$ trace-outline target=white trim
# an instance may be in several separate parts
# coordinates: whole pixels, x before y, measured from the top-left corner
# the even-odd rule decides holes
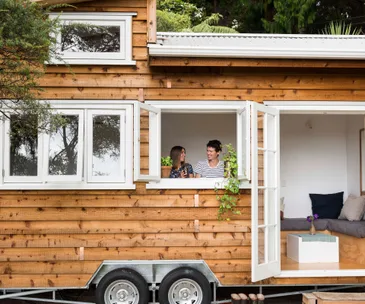
[[[289,270],[281,271],[280,275],[273,276],[276,278],[292,278],[313,277],[358,277],[365,276],[365,269],[342,269],[340,270]]]
[[[157,34],[157,44],[148,44],[149,52],[150,56],[177,57],[209,57],[232,58],[276,58],[283,59],[288,58],[329,59],[365,59],[365,51],[364,53],[365,40],[362,35],[304,35],[282,34],[220,34],[198,33],[181,33],[161,32]]]
[[[307,101],[264,101],[265,105],[279,109],[281,114],[289,113],[292,114],[349,114],[358,115],[365,114],[365,102],[348,102],[344,101],[334,102]]]
[[[136,61],[132,60],[132,16],[136,16],[138,14],[133,12],[129,13],[94,13],[64,13],[60,14],[56,13],[52,13],[49,15],[51,19],[58,19],[61,24],[79,23],[88,24],[92,24],[100,26],[120,26],[120,52],[61,52],[60,48],[61,38],[60,32],[58,32],[56,37],[57,43],[57,52],[60,53],[63,60],[59,60],[56,58],[51,58],[51,64],[93,64],[128,65],[135,65]]]
[[[216,189],[214,188],[223,189],[222,184],[225,180],[221,178],[199,178],[177,179],[172,179],[164,178],[159,181],[146,184],[146,189]],[[247,181],[241,181],[240,185],[240,189],[251,189],[251,184]]]
[[[247,101],[231,101],[201,100],[181,100],[177,101],[173,100],[171,101],[146,101],[145,103],[161,109],[165,113],[236,113],[236,111],[245,107]]]
[[[5,122],[5,118],[1,112],[0,114],[0,147],[2,147],[2,151],[0,151],[0,186],[2,183],[3,185],[5,172],[3,166],[3,162],[2,160],[4,156],[5,149],[4,138],[5,138],[4,134],[5,130],[4,132],[5,127],[4,126]]]
[[[32,182],[26,183],[20,183],[5,183],[0,186],[0,190],[81,190],[85,189],[90,190],[107,190],[111,189],[115,190],[122,189],[136,189],[136,186],[134,184],[126,183],[125,184],[121,183],[116,184],[114,183],[101,183],[103,184],[96,183],[92,183],[86,184],[81,182],[65,183],[36,183]]]
[[[251,141],[252,179],[251,204],[251,281],[255,282],[280,274],[281,269],[280,252],[280,222],[279,218],[280,202],[280,163],[279,138],[280,134],[279,129],[279,110],[253,102],[251,105]],[[263,185],[259,185],[259,176],[258,157],[259,151],[263,151],[264,161],[264,170]],[[264,113],[263,126],[263,141],[264,145],[259,145],[258,134],[258,113]],[[260,206],[264,208],[264,222],[259,222]],[[259,190],[264,191],[264,201],[259,206]],[[274,163],[269,165],[268,153],[274,153]],[[264,249],[263,261],[259,259],[259,252],[262,245]],[[264,244],[260,243],[259,231],[264,232],[263,236]],[[269,198],[269,190],[274,191],[274,196]],[[274,216],[268,213],[273,212]]]
[[[134,181],[156,181],[160,180],[161,176],[161,169],[160,171],[161,163],[160,161],[161,157],[161,109],[154,107],[150,105],[139,102],[135,102],[134,105]],[[140,141],[141,133],[141,128],[140,124],[141,114],[141,109],[149,112],[149,162],[148,174],[141,174],[140,160],[141,140]]]

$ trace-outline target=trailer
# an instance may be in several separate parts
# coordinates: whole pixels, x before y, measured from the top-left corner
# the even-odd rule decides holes
[[[220,303],[215,291],[220,287],[255,288],[261,294],[265,288],[284,286],[311,286],[326,289],[362,286],[365,281],[363,215],[357,214],[358,220],[334,219],[315,222],[319,237],[305,247],[297,237],[310,231],[300,222],[313,213],[309,194],[324,195],[325,199],[342,194],[341,206],[350,194],[356,195],[360,213],[361,195],[365,192],[364,179],[365,140],[364,133],[364,38],[347,36],[163,33],[156,33],[156,5],[155,0],[61,1],[76,5],[54,12],[50,17],[59,17],[64,26],[83,23],[113,32],[121,47],[109,52],[64,51],[64,60],[71,65],[72,71],[60,61],[50,65],[40,84],[44,89],[41,97],[70,122],[68,127],[49,134],[38,133],[35,146],[26,140],[17,142],[9,136],[15,117],[1,119],[0,184],[0,299],[45,300],[38,294],[49,293],[48,302],[69,303],[57,297],[57,290],[95,288],[97,304],[130,303]],[[173,145],[185,146],[188,161],[193,165],[205,158],[206,141],[217,138],[236,148],[240,191],[236,207],[238,214],[227,214],[226,220],[218,219],[219,202],[215,195],[223,193],[225,178],[177,179],[161,178],[161,156],[167,156]],[[338,261],[319,263],[333,247],[337,251]],[[307,263],[297,260],[300,252],[306,254]],[[281,210],[288,221],[279,219]],[[74,144],[71,150],[67,142],[70,138]],[[60,31],[58,42],[64,39]]]

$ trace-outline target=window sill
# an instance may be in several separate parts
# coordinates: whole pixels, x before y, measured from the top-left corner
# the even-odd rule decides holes
[[[136,186],[133,184],[127,184],[105,183],[97,183],[83,184],[75,182],[76,183],[63,183],[61,182],[59,183],[5,183],[0,186],[0,190],[124,190],[122,189],[131,190],[136,189]]]
[[[222,187],[223,178],[199,178],[177,179],[164,178],[157,182],[151,182],[145,185],[147,189],[212,189],[217,188],[221,189]],[[251,189],[251,185],[248,180],[246,180],[241,182],[240,187],[242,189]]]
[[[63,58],[64,61],[56,60],[55,59],[48,65],[130,65],[134,66],[136,65],[136,61],[131,60],[127,60],[115,59],[114,60],[89,58],[81,59],[77,59]]]

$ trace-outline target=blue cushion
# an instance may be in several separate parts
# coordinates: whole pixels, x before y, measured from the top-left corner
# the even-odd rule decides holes
[[[309,194],[310,198],[312,202],[312,214],[318,214],[319,218],[326,219],[337,219],[340,213],[343,206],[343,196],[344,192],[337,192],[339,193],[327,194]]]

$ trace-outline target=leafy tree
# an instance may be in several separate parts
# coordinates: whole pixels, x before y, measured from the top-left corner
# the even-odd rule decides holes
[[[38,117],[38,125],[30,125],[24,130],[21,125],[14,125],[13,131],[18,132],[29,132],[31,127],[38,128],[45,130],[49,126],[50,118],[50,106],[46,103],[39,102],[38,98],[41,91],[37,80],[45,74],[46,63],[50,61],[51,56],[58,57],[54,47],[55,43],[55,36],[58,26],[58,19],[51,20],[47,15],[51,8],[44,9],[39,5],[28,0],[0,0],[0,101],[1,103],[0,112],[4,117],[9,117],[7,110],[11,111],[22,117],[29,117],[34,116]],[[56,116],[52,116],[54,121],[60,119]]]
[[[181,32],[191,27],[191,21],[189,16],[187,15],[180,15],[176,13],[167,11],[163,11],[157,10],[156,15],[157,19],[157,30],[160,32]]]
[[[267,32],[274,33],[281,33],[290,34],[305,33],[308,25],[313,23],[315,19],[316,14],[315,5],[317,0],[275,0],[273,1],[275,12],[272,22],[263,18],[263,24],[264,28]]]
[[[192,33],[193,32],[218,33],[237,33],[237,31],[231,28],[223,26],[218,26],[219,21],[222,16],[219,14],[214,14],[209,17],[199,24],[191,28]]]
[[[157,31],[186,32],[204,32],[227,33],[238,33],[230,27],[220,26],[219,22],[223,16],[219,14],[211,14],[207,17],[205,13],[205,9],[199,7],[191,3],[180,0],[159,0],[157,6]]]

